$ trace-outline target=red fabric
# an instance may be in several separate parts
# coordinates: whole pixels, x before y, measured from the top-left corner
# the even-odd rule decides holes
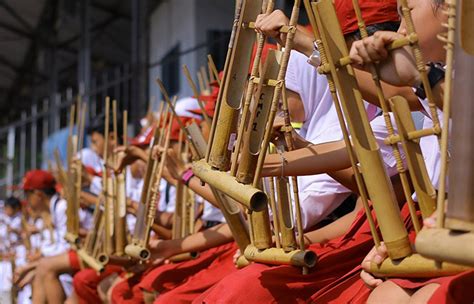
[[[347,274],[321,289],[310,298],[309,303],[328,304],[350,303],[354,304],[358,303],[362,304],[366,303],[371,291],[363,282],[360,278],[361,267],[359,265]]]
[[[76,252],[75,250],[69,250],[68,253],[69,258],[69,262],[71,267],[74,272],[77,272],[81,270],[81,266],[79,257]]]
[[[260,63],[263,68],[266,59],[270,50],[273,49],[277,49],[277,46],[274,44],[269,43],[265,43],[263,48]],[[256,56],[257,50],[257,44],[255,44],[253,48],[252,53],[249,70],[249,74],[251,73],[254,61]]]
[[[100,303],[101,301],[98,294],[97,289],[98,284],[104,279],[110,275],[114,273],[118,273],[122,272],[122,267],[110,265],[105,267],[103,272],[99,274],[93,269],[84,269],[75,274],[73,279],[73,283],[74,289],[77,295],[80,304]]]
[[[187,126],[185,125],[192,120],[192,119],[193,118],[180,116],[181,117],[174,117],[171,126],[171,130],[170,139],[175,141],[179,141],[180,125],[178,121],[179,118],[183,124],[183,125]]]
[[[319,258],[317,265],[308,275],[302,275],[300,268],[288,266],[280,266],[272,267],[260,264],[253,264],[226,277],[206,292],[197,298],[193,303],[214,303],[218,302],[225,303],[229,302],[236,303],[248,303],[248,298],[256,303],[285,302],[297,303],[306,301],[318,290],[336,280],[358,265],[373,246],[373,242],[364,212],[360,211],[357,216],[352,226],[346,235],[340,238],[324,244],[313,244],[309,248],[318,254]]]
[[[428,302],[428,304],[470,304],[474,303],[474,292],[473,288],[474,284],[474,271],[472,270],[461,273],[455,276],[448,277],[441,282],[441,286],[437,289]]]
[[[55,188],[56,182],[52,174],[47,171],[41,170],[31,170],[25,174],[23,180],[23,184],[22,189],[26,191],[34,190],[38,190],[51,189]]]
[[[397,0],[359,0],[358,2],[361,9],[362,15],[366,25],[371,25],[386,22],[395,22],[400,21],[397,9]],[[357,20],[354,9],[352,0],[335,0],[334,3],[337,15],[344,35],[358,30]]]
[[[190,303],[202,293],[217,283],[226,276],[237,271],[233,261],[233,256],[238,248],[237,243],[233,242],[219,247],[222,247],[223,251],[219,256],[217,256],[209,267],[199,272],[192,276],[183,284],[158,297],[154,303],[157,304],[186,303]]]
[[[219,92],[219,87],[214,87],[210,95],[201,95],[200,98],[204,103],[204,109],[206,113],[209,117],[214,117],[215,108]],[[203,115],[203,113],[201,109],[197,109],[195,110],[189,110],[189,112],[199,115]]]
[[[112,297],[113,303],[143,303],[143,297],[142,290],[150,292],[157,292],[161,294],[165,293],[181,285],[186,279],[211,265],[214,259],[218,258],[221,254],[225,253],[230,243],[204,251],[200,253],[199,257],[195,259],[174,264],[174,263],[162,265],[149,270],[144,274],[136,275],[121,283],[116,285],[112,291]]]
[[[130,142],[131,145],[142,147],[145,147],[149,145],[154,135],[154,131],[156,127],[156,124],[153,124],[141,131],[136,137],[131,139]]]

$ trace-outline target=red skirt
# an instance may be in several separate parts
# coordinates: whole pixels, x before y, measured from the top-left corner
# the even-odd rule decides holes
[[[319,257],[316,267],[307,275],[302,275],[300,268],[289,266],[269,266],[255,263],[226,277],[210,289],[197,298],[193,303],[248,303],[250,299],[255,303],[270,303],[274,302],[289,303],[304,303],[317,291],[335,281],[359,265],[373,246],[373,242],[369,226],[363,210],[357,216],[350,230],[342,237],[324,244],[312,244],[309,249],[314,251]],[[409,213],[405,211],[405,216]]]
[[[188,278],[186,282],[179,286],[159,296],[154,303],[166,304],[171,303],[191,303],[194,299],[217,283],[226,276],[237,271],[233,261],[233,256],[238,248],[237,244],[234,242],[224,246],[228,249],[215,258],[215,259],[208,268],[204,269]]]

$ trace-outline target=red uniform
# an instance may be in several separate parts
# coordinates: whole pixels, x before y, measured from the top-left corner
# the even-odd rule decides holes
[[[75,274],[73,279],[73,283],[74,289],[79,299],[79,304],[101,303],[101,300],[98,294],[97,288],[100,282],[104,279],[110,275],[114,273],[121,273],[123,270],[123,268],[119,266],[111,266],[106,266],[103,272],[99,274],[93,269],[84,269]]]
[[[317,253],[319,257],[316,267],[307,275],[302,275],[300,268],[289,266],[276,266],[272,267],[261,264],[253,264],[228,276],[196,299],[193,303],[247,303],[249,298],[258,303],[283,302],[304,302],[309,299],[314,292],[333,282],[360,264],[363,259],[373,246],[373,242],[364,212],[360,211],[351,228],[345,236],[322,245],[316,244],[311,245],[309,249]],[[404,215],[409,214],[405,210]]]
[[[188,278],[186,282],[179,286],[161,295],[155,300],[154,304],[185,303],[190,303],[201,294],[216,284],[222,279],[233,272],[237,272],[237,269],[234,264],[233,257],[238,248],[237,244],[234,242],[226,245],[227,248],[225,252],[216,257],[209,267]]]
[[[201,252],[198,258],[180,263],[162,265],[152,269],[141,275],[137,275],[115,286],[112,291],[112,299],[113,303],[143,303],[143,290],[160,294],[163,294],[177,287],[185,282],[190,277],[208,267],[223,254],[227,254],[232,247],[235,254],[235,248],[232,242]]]

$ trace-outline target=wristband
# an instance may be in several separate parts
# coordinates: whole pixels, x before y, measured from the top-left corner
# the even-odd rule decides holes
[[[193,176],[194,178],[194,174],[192,170],[193,169],[188,169],[182,174],[181,179],[184,185],[188,186],[190,181]]]
[[[429,70],[427,74],[430,87],[430,88],[434,88],[439,82],[445,78],[445,67],[440,63],[435,62],[431,62],[428,64]],[[426,96],[425,89],[422,83],[416,89],[416,95],[422,99],[426,99]]]

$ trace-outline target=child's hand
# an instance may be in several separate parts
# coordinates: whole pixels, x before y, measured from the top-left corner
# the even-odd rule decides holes
[[[370,273],[371,269],[371,263],[376,263],[374,264],[380,265],[388,256],[387,250],[385,244],[382,242],[379,247],[374,247],[368,254],[364,259],[361,265],[363,269],[360,275],[365,284],[371,289],[375,288],[383,282],[383,280],[375,277]]]

